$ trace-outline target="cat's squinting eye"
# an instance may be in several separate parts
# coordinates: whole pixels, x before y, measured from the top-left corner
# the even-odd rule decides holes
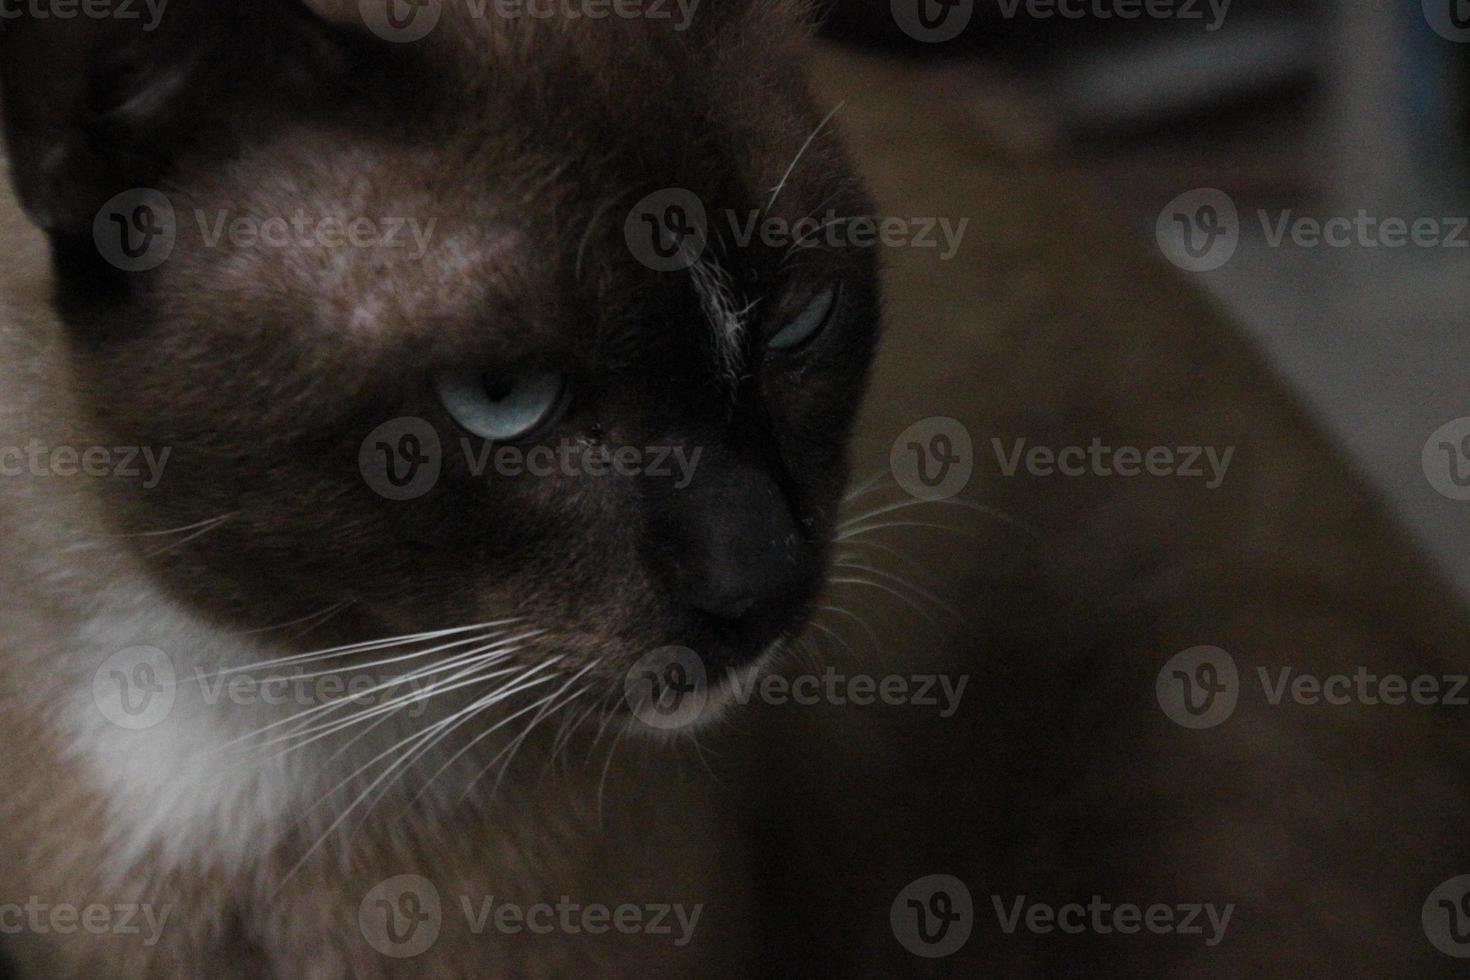
[[[568,390],[567,378],[560,372],[544,371],[527,374],[501,384],[474,370],[446,371],[436,377],[435,386],[442,405],[460,426],[477,436],[498,443],[530,440],[542,434],[559,420],[566,406]]]
[[[802,346],[818,335],[830,322],[838,306],[840,289],[836,284],[819,292],[802,312],[782,329],[771,337],[767,344],[768,349],[776,351],[790,351]]]

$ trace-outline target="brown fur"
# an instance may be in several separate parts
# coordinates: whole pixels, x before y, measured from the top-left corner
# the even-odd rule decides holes
[[[6,754],[4,894],[173,905],[181,919],[160,946],[28,933],[17,944],[21,967],[55,974],[348,976],[642,974],[652,967],[687,975],[747,975],[752,957],[742,831],[712,788],[651,763],[603,762],[624,736],[623,676],[648,649],[681,641],[720,660],[746,661],[798,626],[814,590],[845,475],[845,435],[860,398],[876,326],[872,256],[752,251],[724,257],[735,290],[761,303],[748,335],[746,375],[730,391],[688,279],[644,270],[623,245],[621,215],[645,192],[680,185],[736,211],[759,207],[801,154],[773,214],[865,205],[831,134],[800,151],[819,120],[799,81],[805,7],[773,3],[721,5],[679,37],[665,25],[616,21],[587,25],[448,21],[431,42],[397,51],[350,27],[326,27],[288,0],[250,5],[179,0],[156,36],[80,22],[18,21],[4,34],[8,133],[21,200],[50,234],[62,326],[39,313],[38,279],[21,275],[26,327],[8,331],[6,442],[172,447],[169,478],[152,490],[134,481],[20,480],[7,487],[6,550],[54,579],[7,578],[6,741],[43,765]],[[354,835],[328,832],[320,811],[258,844],[265,857],[244,863],[150,853],[118,869],[117,807],[79,759],[72,732],[45,711],[90,671],[46,625],[126,614],[121,581],[141,581],[224,635],[272,628],[348,604],[308,635],[271,637],[272,656],[514,616],[543,629],[511,662],[526,668],[558,656],[566,678],[585,666],[611,730],[600,743],[596,714],[563,755],[587,762],[540,784],[551,735],[534,738],[497,794],[488,779],[461,803],[446,795],[517,744],[514,729],[480,745],[470,729],[419,763],[424,769]],[[460,435],[430,394],[435,371],[468,362],[510,372],[552,363],[580,382],[579,396],[555,434],[592,446],[700,446],[706,482],[759,469],[779,484],[807,539],[799,585],[768,618],[712,625],[682,600],[691,555],[666,530],[682,501],[648,481],[473,478],[453,451],[436,491],[408,507],[375,496],[357,471],[358,448],[376,425],[403,414],[433,419],[448,445]],[[376,881],[410,871],[435,879],[449,903],[466,887],[506,899],[707,903],[712,913],[687,951],[642,940],[569,938],[502,943],[447,933],[427,956],[402,964],[377,956],[356,930],[357,902]],[[321,252],[207,247],[191,209],[262,218],[315,213],[435,218],[440,230],[423,262],[385,251]],[[137,183],[165,188],[182,216],[175,256],[154,272],[122,275],[102,264],[89,241],[92,213],[115,192]],[[761,342],[790,315],[788,291],[831,276],[847,282],[841,326],[797,357],[761,361]],[[290,779],[345,804],[360,786],[332,790],[341,772],[299,772]],[[50,57],[79,68],[56,89],[37,89],[30,71]],[[224,515],[218,528],[159,548],[155,533]],[[214,669],[236,664],[224,645],[174,653]],[[437,763],[457,766],[430,788]]]
[[[1230,649],[1246,675],[1257,665],[1434,673],[1459,670],[1466,618],[1357,481],[1219,316],[1119,231],[1123,224],[1041,161],[1009,158],[971,139],[965,119],[935,110],[925,74],[850,57],[831,57],[818,66],[822,101],[850,100],[839,118],[886,213],[972,216],[972,233],[952,267],[919,250],[889,255],[892,326],[852,454],[859,478],[885,466],[893,437],[918,418],[952,414],[975,433],[980,464],[969,492],[1032,529],[939,506],[922,512],[965,535],[899,528],[882,538],[941,582],[969,625],[932,627],[901,603],[835,585],[824,600],[857,612],[880,634],[881,663],[863,660],[863,637],[844,620],[818,615],[856,649],[812,632],[808,642],[855,670],[973,674],[959,714],[942,720],[894,708],[752,708],[719,743],[719,788],[671,773],[665,748],[617,757],[602,829],[591,811],[596,774],[572,775],[533,798],[375,829],[346,850],[321,854],[275,906],[260,899],[277,866],[251,880],[138,875],[126,892],[171,897],[193,912],[155,960],[124,944],[30,942],[19,952],[40,975],[191,975],[200,961],[222,975],[707,976],[1451,976],[1458,965],[1429,947],[1418,925],[1419,905],[1436,883],[1466,870],[1462,833],[1464,723],[1453,708],[1272,708],[1247,700],[1221,729],[1193,733],[1171,725],[1153,702],[1154,675],[1172,653],[1205,642]],[[479,947],[448,936],[429,959],[389,962],[356,941],[356,897],[380,878],[413,865],[442,880],[460,873],[485,890],[551,891],[711,902],[688,962],[665,959],[667,948]],[[13,894],[98,895],[100,803],[47,727],[36,673],[4,676],[6,752],[0,876]],[[1236,901],[1239,909],[1219,949],[1183,941],[1007,936],[994,926],[989,894],[1063,902],[1100,893],[1115,901]],[[987,466],[990,438],[1238,446],[1230,478],[1215,492],[1188,481],[1003,478]],[[976,935],[954,959],[919,962],[893,941],[888,904],[908,881],[933,872],[961,876],[976,897]],[[66,359],[42,316],[36,276],[20,273],[4,290],[36,368],[58,378]],[[6,649],[46,649],[46,617],[71,614],[62,587],[29,584],[33,608],[9,615]],[[588,622],[637,604],[621,577],[574,579]],[[723,97],[761,102],[761,85],[729,86]],[[786,129],[785,162],[810,121]],[[229,548],[261,546],[248,534]]]
[[[1464,706],[1268,706],[1254,675],[1258,666],[1319,673],[1465,674],[1463,607],[1239,335],[1099,203],[1084,174],[1060,173],[1046,160],[1009,155],[971,137],[961,72],[926,72],[846,55],[828,58],[819,74],[827,99],[848,98],[843,127],[885,214],[972,216],[976,230],[951,268],[917,249],[890,254],[890,330],[854,451],[854,473],[882,466],[896,434],[921,417],[953,415],[975,435],[977,463],[969,494],[1032,529],[942,506],[911,511],[963,533],[898,528],[879,538],[920,562],[972,626],[930,628],[901,602],[848,586],[833,596],[883,633],[883,671],[972,673],[970,693],[953,719],[886,708],[823,707],[784,712],[770,804],[798,817],[778,823],[791,872],[789,971],[838,975],[1101,977],[1454,977],[1463,967],[1426,940],[1419,911],[1433,888],[1470,867],[1463,837],[1467,724]],[[1215,491],[1187,479],[1003,477],[989,439],[1083,446],[1095,435],[1112,444],[1238,446],[1227,480]],[[990,895],[1060,904],[1071,901],[1238,903],[1223,944],[1206,950],[1196,937],[1006,935],[998,926]],[[975,934],[956,957],[924,965],[892,941],[888,905],[907,882],[935,872],[960,876],[975,897]],[[1247,687],[1232,719],[1214,730],[1188,731],[1167,720],[1154,698],[1155,675],[1173,654],[1203,643],[1229,650]],[[818,616],[862,654],[863,634],[837,616]],[[930,105],[935,89],[952,93],[954,110]],[[828,638],[833,657],[853,656]]]

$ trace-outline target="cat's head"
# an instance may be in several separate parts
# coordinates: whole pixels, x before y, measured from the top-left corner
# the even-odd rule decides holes
[[[345,640],[412,634],[513,618],[539,633],[527,650],[615,680],[652,648],[688,646],[715,668],[745,665],[801,625],[820,586],[845,476],[845,448],[877,337],[877,299],[872,251],[833,245],[818,224],[868,212],[867,203],[803,82],[801,58],[809,27],[801,4],[727,0],[689,6],[643,3],[641,18],[543,19],[497,3],[297,0],[172,0],[159,23],[19,20],[0,35],[12,167],[24,204],[52,237],[80,402],[102,439],[169,453],[163,475],[104,485],[116,528],[178,600],[233,626],[256,629],[334,608]],[[413,18],[436,20],[421,37]]]

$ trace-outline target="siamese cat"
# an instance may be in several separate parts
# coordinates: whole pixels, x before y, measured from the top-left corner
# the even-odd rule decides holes
[[[1271,698],[1281,674],[1451,676],[1462,667],[1466,617],[1250,350],[1068,173],[1002,153],[977,131],[962,77],[824,54],[808,95],[808,10],[800,3],[710,0],[689,19],[538,19],[451,3],[173,0],[156,27],[84,19],[0,21],[10,175],[30,223],[0,207],[8,253],[0,304],[0,942],[22,977],[1457,976],[1466,709]],[[1234,449],[1220,482],[1050,470],[1009,460],[1097,440],[1116,446]],[[768,222],[854,225],[874,211],[971,227],[953,255],[885,246],[881,356],[877,248],[842,237],[741,234]],[[907,698],[780,697],[834,671]],[[945,494],[911,478],[915,462],[957,470]],[[1175,720],[1218,701],[1231,706],[1195,728]],[[876,205],[847,164],[838,133],[852,146]]]
[[[747,828],[686,751],[625,763],[612,746],[666,734],[636,717],[635,666],[661,648],[698,652],[711,719],[731,700],[726,679],[757,671],[800,631],[822,586],[847,472],[844,452],[878,334],[876,264],[872,251],[733,242],[716,213],[786,220],[872,211],[803,79],[811,15],[804,3],[721,2],[676,25],[653,16],[550,20],[450,2],[421,10],[293,0],[175,0],[152,30],[126,19],[19,18],[0,35],[11,180],[50,247],[12,227],[4,325],[3,490],[3,799],[0,890],[26,925],[4,940],[25,976],[749,976],[758,968]],[[635,248],[639,200],[670,192],[708,203],[710,233],[671,246],[664,231]],[[40,258],[48,251],[57,318],[48,315]],[[433,29],[413,39],[396,33],[433,14]]]

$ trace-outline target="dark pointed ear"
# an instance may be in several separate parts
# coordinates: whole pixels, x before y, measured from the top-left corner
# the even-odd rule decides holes
[[[297,0],[175,0],[164,5],[136,5],[137,18],[37,17],[28,13],[0,23],[0,85],[13,181],[26,212],[58,242],[86,239],[99,208],[120,191],[159,184],[183,156],[202,150],[227,153],[246,116],[288,92],[293,105],[341,60],[333,29]]]

